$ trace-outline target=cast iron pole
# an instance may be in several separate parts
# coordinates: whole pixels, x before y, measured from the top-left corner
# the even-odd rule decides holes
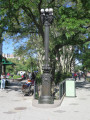
[[[48,61],[49,46],[49,29],[50,25],[52,22],[53,17],[51,13],[52,13],[53,12],[52,8],[51,10],[50,8],[51,11],[52,10],[52,12],[50,11],[50,13],[49,13],[49,9],[48,9],[46,9],[45,13],[43,9],[43,11],[41,15],[42,21],[45,27],[44,37],[45,45],[45,65],[43,67],[42,84],[42,88],[41,95],[39,99],[39,103],[42,104],[53,104],[54,103],[53,99],[51,95],[51,79],[52,75],[50,73],[51,68],[50,67]]]

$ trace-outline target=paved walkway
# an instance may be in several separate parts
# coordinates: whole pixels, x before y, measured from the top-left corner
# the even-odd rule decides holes
[[[20,83],[19,83],[17,88],[17,83],[16,86],[12,85],[13,86],[9,89],[4,90],[0,90],[0,120],[90,120],[90,83],[86,82],[85,83],[83,79],[81,80],[76,82],[76,95],[78,96],[73,98],[69,97],[65,97],[61,105],[56,108],[37,108],[32,106],[32,101],[33,97],[31,96],[23,96],[21,90]]]

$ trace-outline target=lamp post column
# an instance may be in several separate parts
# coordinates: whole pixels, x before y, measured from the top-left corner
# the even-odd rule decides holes
[[[50,26],[47,20],[44,25],[45,25],[45,37],[44,35],[45,43],[45,63],[47,66],[48,62],[48,58],[49,48],[49,26]]]
[[[53,16],[52,15],[53,9],[49,8],[51,9],[45,9],[45,11],[41,9],[42,10],[41,13],[41,19],[45,27],[44,37],[45,45],[45,65],[41,68],[43,69],[42,82],[42,88],[41,95],[39,99],[39,103],[42,104],[53,104],[54,103],[53,99],[51,95],[51,79],[52,75],[50,73],[51,68],[50,67],[48,62],[48,58],[49,46],[49,29],[50,25],[52,22]]]

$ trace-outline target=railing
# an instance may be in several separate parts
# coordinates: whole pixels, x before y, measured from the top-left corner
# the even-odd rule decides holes
[[[60,83],[59,84],[59,99],[60,99],[65,95],[66,91],[66,80],[65,80]]]
[[[39,95],[39,90],[38,85],[34,80],[34,99],[38,99]]]
[[[53,95],[52,93],[53,98],[55,98],[56,99],[55,97],[58,91],[58,94],[59,92],[57,99],[58,99],[60,99],[65,95],[66,91],[66,80],[65,80],[61,82],[60,82],[58,86],[53,86]],[[38,88],[38,86],[35,82],[34,84],[34,99],[38,99],[36,98],[39,97],[39,91],[41,94],[41,89],[40,84]]]

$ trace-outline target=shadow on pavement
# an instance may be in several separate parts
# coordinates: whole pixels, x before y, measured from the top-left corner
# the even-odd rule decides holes
[[[26,82],[20,81],[11,81],[8,83],[10,84],[6,86],[5,90],[8,92],[12,91],[16,91],[21,92],[22,90],[22,85]]]
[[[90,82],[84,81],[76,81],[76,89],[84,89],[82,88],[89,90],[90,90]]]

